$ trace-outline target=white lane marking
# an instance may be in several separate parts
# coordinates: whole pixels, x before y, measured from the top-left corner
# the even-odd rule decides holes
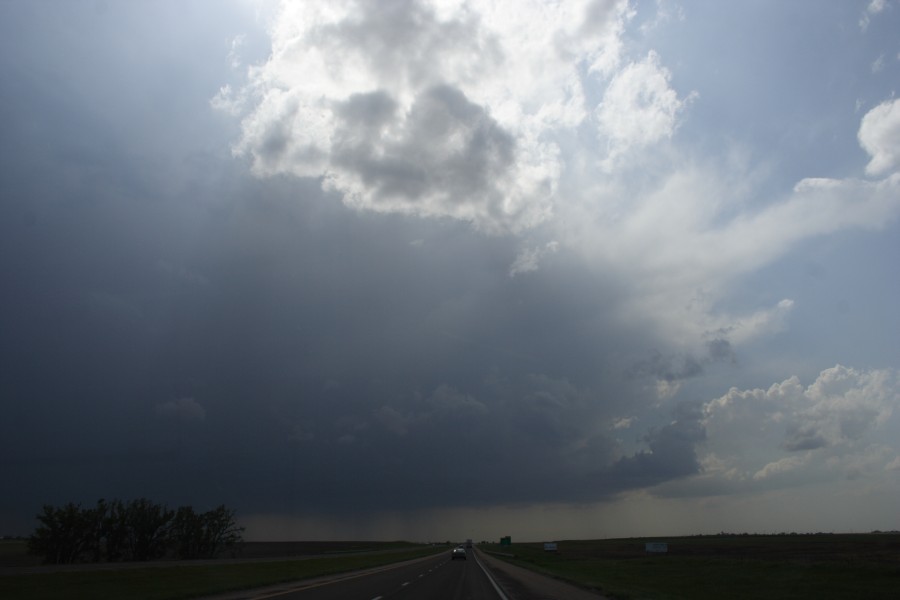
[[[372,599],[373,600],[381,600],[382,598],[382,596],[377,596]]]
[[[256,596],[252,596],[253,600],[264,600],[305,590],[329,585],[352,579],[363,577],[377,573],[400,568],[414,562],[425,561],[433,556],[426,556],[420,558],[404,561],[349,574],[345,576],[338,576],[334,578],[327,578],[323,581],[302,584],[288,588]]]
[[[485,574],[497,593],[501,600],[509,600],[509,599],[500,588],[493,578],[489,572],[481,563],[478,559],[477,555],[475,555],[476,562]]]
[[[410,582],[404,582],[401,587],[403,587],[408,586]]]

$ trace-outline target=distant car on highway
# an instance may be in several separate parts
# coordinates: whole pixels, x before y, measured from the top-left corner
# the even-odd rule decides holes
[[[466,560],[466,549],[462,546],[458,546],[453,549],[451,555],[451,560],[459,559]]]

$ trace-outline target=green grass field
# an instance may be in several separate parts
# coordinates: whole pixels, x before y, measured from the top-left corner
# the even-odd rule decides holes
[[[499,558],[600,591],[611,598],[626,600],[709,599],[787,599],[814,598],[818,600],[857,598],[876,599],[897,598],[900,588],[900,534],[872,534],[868,535],[709,536],[698,537],[558,542],[558,553],[544,552],[542,544],[514,544],[509,547],[479,546],[483,549],[513,554],[514,558]],[[669,553],[662,555],[648,555],[644,550],[644,541],[668,541]]]
[[[716,536],[673,538],[559,541],[557,553],[544,552],[542,544],[521,543],[506,547],[481,544],[480,549],[514,554],[514,558],[499,557],[532,569],[602,591],[607,596],[621,600],[714,599],[784,599],[813,598],[820,600],[855,598],[878,599],[896,598],[900,587],[900,534],[868,534],[860,535]],[[153,600],[190,598],[373,567],[446,550],[446,546],[402,548],[398,545],[368,544],[378,550],[370,553],[263,562],[169,566],[0,576],[0,598],[12,600],[122,597]],[[0,557],[5,557],[6,565],[34,562],[23,554],[24,545],[17,542],[0,543]],[[668,541],[669,552],[664,555],[647,555],[644,550],[645,541]],[[307,548],[308,544],[298,544],[291,552],[316,550],[330,552],[369,549],[361,547]],[[286,548],[259,548],[260,552],[282,551]]]
[[[278,561],[174,566],[155,566],[106,570],[69,571],[37,574],[0,576],[0,598],[7,600],[37,600],[117,598],[126,598],[138,600],[171,600],[192,598],[235,590],[251,588],[374,567],[446,551],[445,547],[419,547],[399,551]]]
[[[23,540],[0,540],[0,567],[22,567],[38,565],[41,563],[40,558],[28,554],[27,547],[27,542]]]

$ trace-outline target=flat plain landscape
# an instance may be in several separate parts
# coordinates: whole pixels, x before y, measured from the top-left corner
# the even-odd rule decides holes
[[[556,553],[544,551],[543,543],[515,543],[509,546],[481,545],[482,550],[498,553],[499,558],[600,591],[610,598],[636,600],[751,598],[782,599],[814,598],[818,600],[856,598],[879,599],[896,598],[900,584],[900,532],[864,534],[766,535],[724,535],[664,538],[643,538],[558,541]],[[664,554],[650,554],[645,551],[646,542],[666,542],[669,550]]]
[[[25,541],[0,541],[0,598],[7,600],[30,600],[120,598],[139,600],[172,600],[196,598],[237,590],[257,588],[273,584],[367,569],[442,552],[446,547],[397,542],[299,542],[245,543],[243,558],[187,561],[158,561],[138,563],[94,563],[75,565],[39,565],[39,561],[28,555]]]
[[[478,547],[501,559],[598,591],[615,600],[745,598],[830,600],[851,598],[894,599],[900,586],[900,532],[861,534],[770,535],[733,535],[557,541],[557,552],[545,552],[543,542],[514,543],[508,546],[484,542]],[[176,565],[168,563],[119,564],[119,568],[72,570],[26,574],[16,571],[37,565],[22,541],[0,541],[0,597],[12,599],[63,598],[74,598],[119,597],[160,599],[195,598],[229,589],[246,588],[364,568],[447,550],[447,545],[427,546],[398,542],[245,542],[239,560],[198,561]],[[650,554],[645,551],[646,542],[666,542],[668,551],[664,554]]]

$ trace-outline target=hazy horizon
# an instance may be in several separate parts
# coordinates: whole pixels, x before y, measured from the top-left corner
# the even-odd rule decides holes
[[[145,497],[164,504],[234,508],[248,539],[561,539],[735,533],[900,530],[900,271],[900,40],[900,2],[600,0],[510,2],[394,0],[60,2],[13,0],[0,3],[0,410],[0,482],[0,534],[29,534],[41,505]]]

